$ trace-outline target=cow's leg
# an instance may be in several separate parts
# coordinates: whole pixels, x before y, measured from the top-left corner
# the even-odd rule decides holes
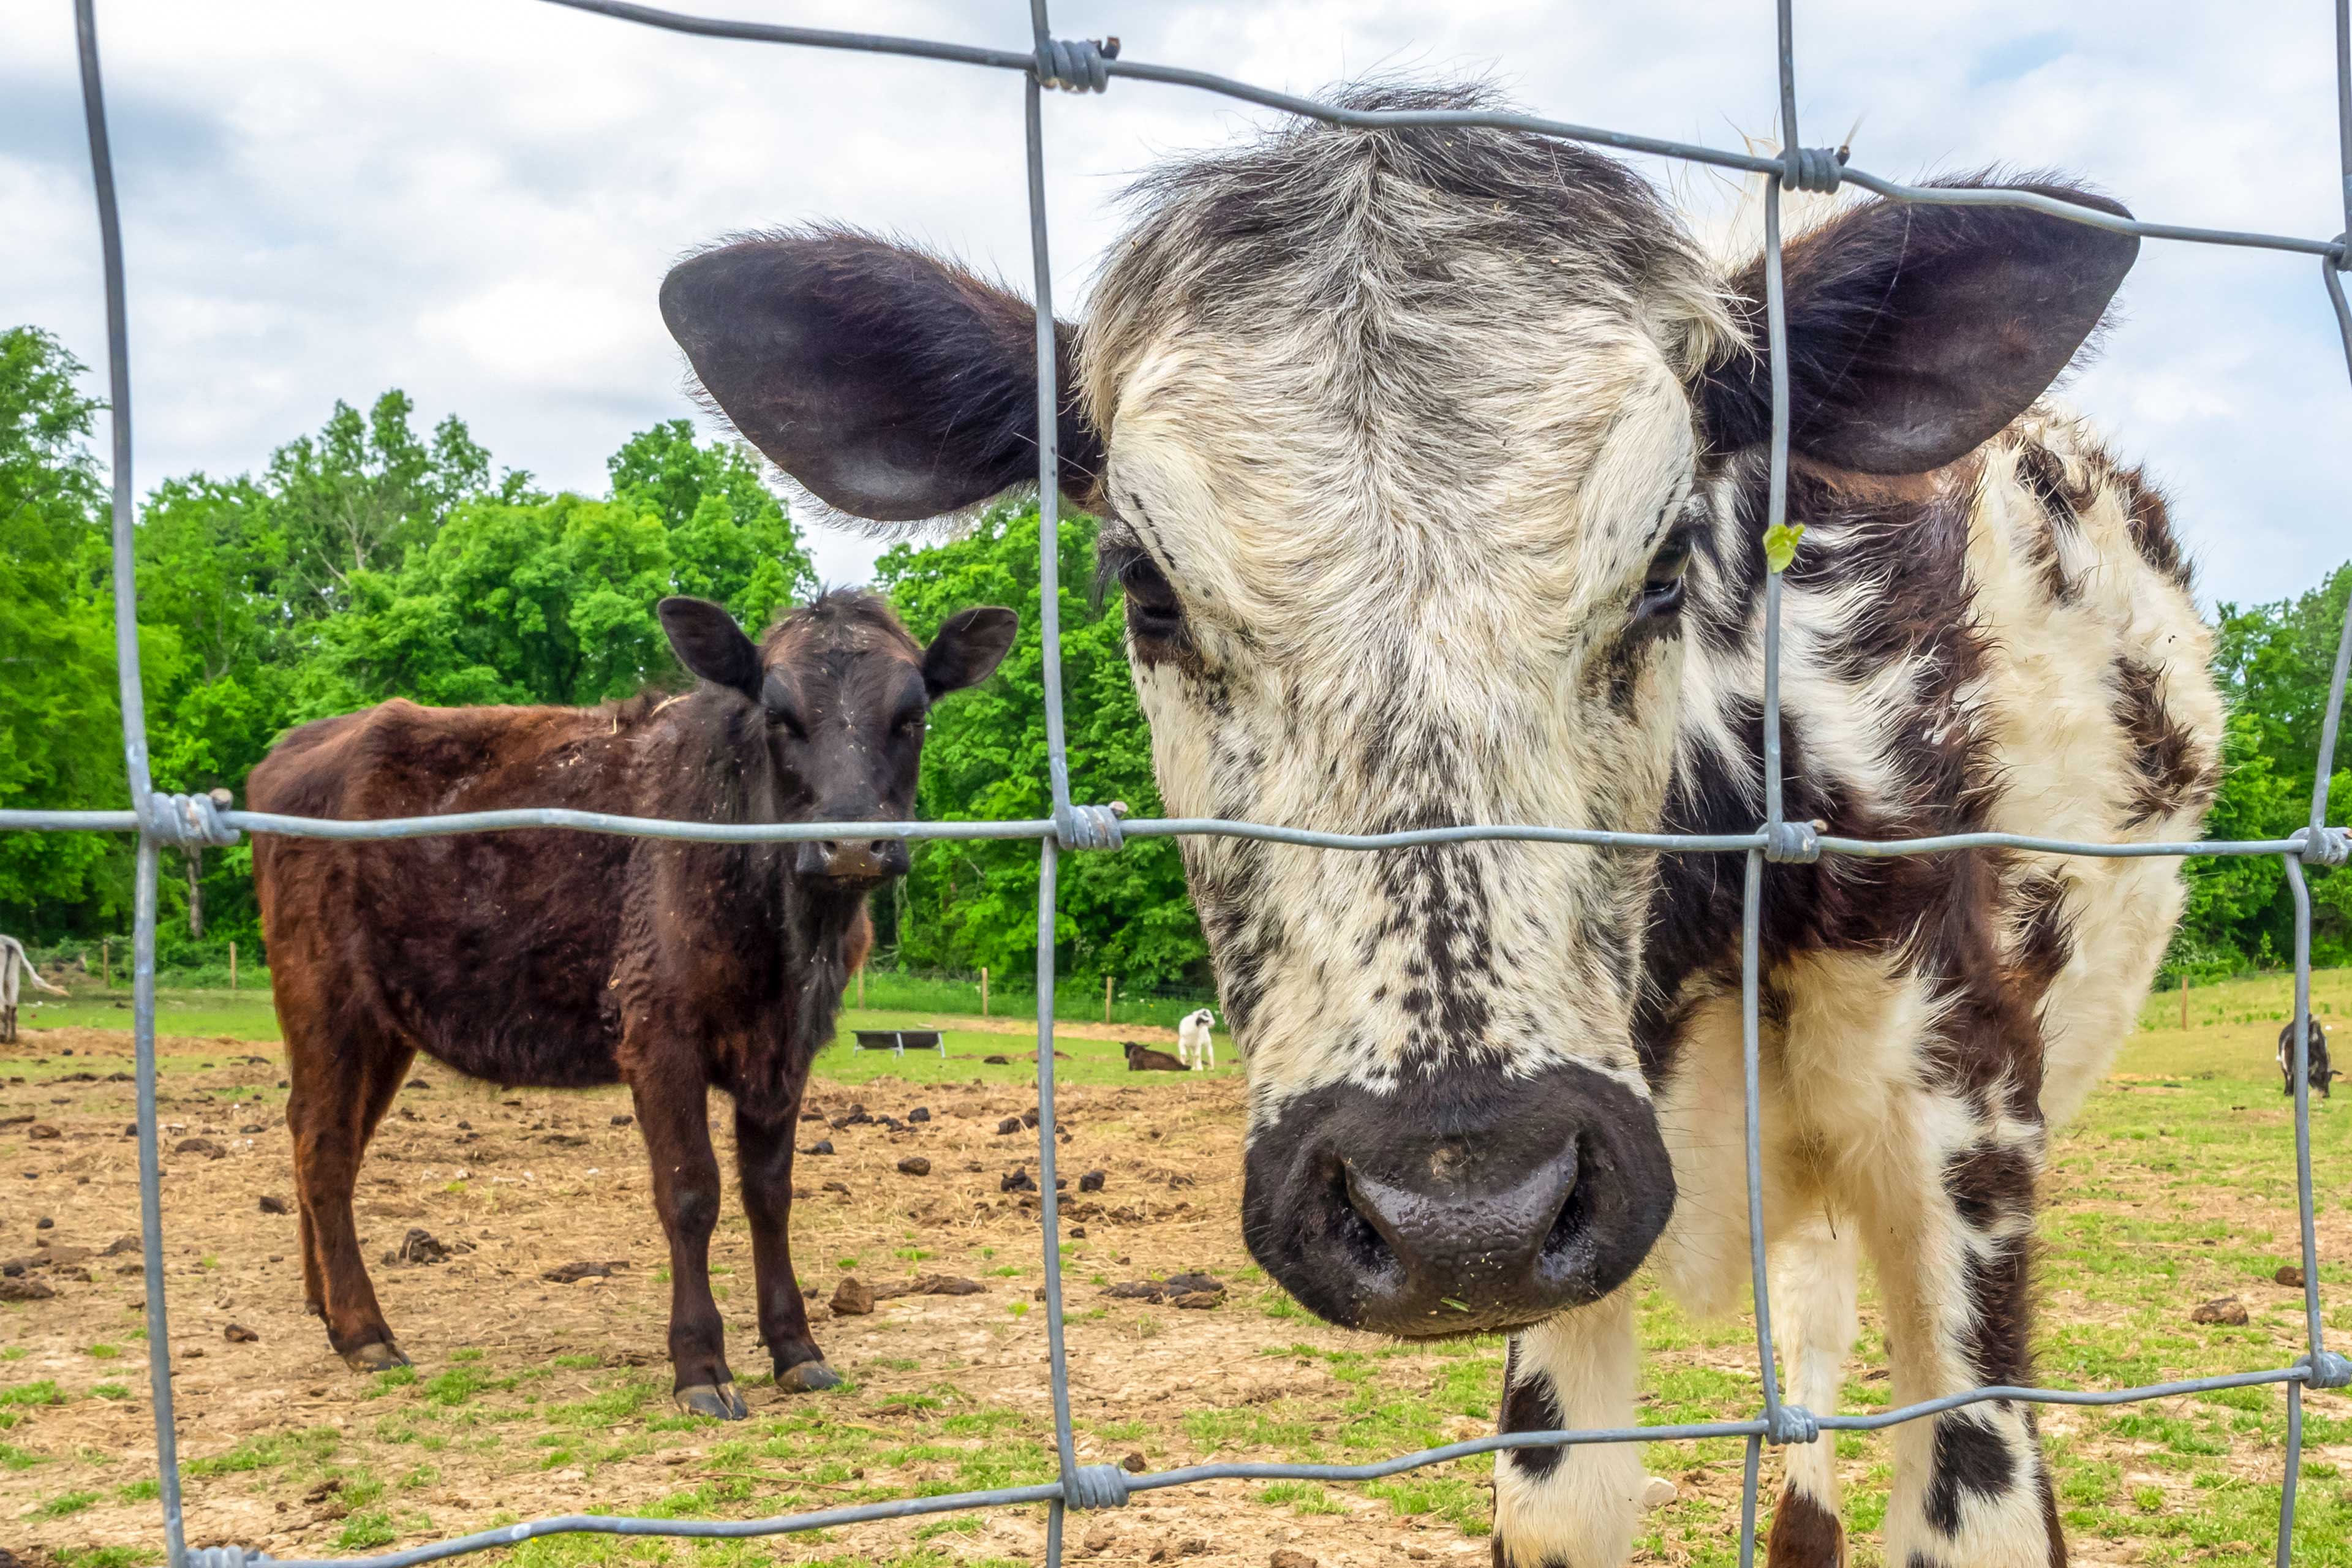
[[[308,1304],[325,1321],[331,1344],[354,1371],[375,1371],[410,1364],[385,1321],[361,1254],[352,1206],[357,1173],[367,1142],[396,1095],[415,1052],[407,1045],[363,1034],[335,1048],[289,1037],[288,1119],[292,1146]]]
[[[1847,1219],[1835,1226],[1817,1213],[1772,1243],[1771,1308],[1787,1400],[1818,1415],[1834,1411],[1841,1394],[1844,1363],[1856,1332],[1856,1247],[1853,1221]],[[1840,1521],[1834,1434],[1825,1434],[1814,1442],[1785,1448],[1786,1479],[1769,1536],[1769,1568],[1838,1568],[1845,1560]]]
[[[1919,1090],[1907,1121],[1880,1145],[1888,1169],[1867,1187],[1868,1233],[1885,1299],[1894,1402],[1900,1406],[1984,1385],[2030,1385],[2030,1251],[2035,1193],[2046,1142],[2039,1120],[1978,1114],[1959,1091]],[[1895,1428],[1895,1476],[1885,1522],[1885,1560],[1911,1568],[2063,1568],[2065,1548],[2031,1407],[2002,1401],[1976,1404]]]
[[[749,1413],[724,1360],[722,1322],[711,1291],[709,1276],[709,1241],[716,1225],[720,1197],[719,1174],[708,1128],[708,1087],[698,1067],[693,1071],[643,1076],[631,1082],[636,1113],[648,1149],[655,1204],[669,1246],[672,1295],[668,1343],[674,1368],[674,1399],[688,1412],[727,1419],[743,1419]]]
[[[1497,1568],[1612,1568],[1630,1557],[1644,1477],[1637,1444],[1620,1443],[1528,1448],[1498,1452],[1495,1481],[1496,1510],[1493,1560]],[[1633,1287],[1628,1284],[1593,1305],[1559,1315],[1517,1336],[1511,1341],[1500,1426],[1504,1433],[1559,1429],[1622,1428],[1633,1425],[1637,1380]]]
[[[792,1195],[791,1180],[798,1100],[774,1124],[759,1124],[738,1111],[735,1127],[740,1184],[752,1241],[761,1334],[773,1359],[775,1380],[780,1390],[814,1391],[835,1386],[843,1380],[824,1361],[810,1332],[804,1304],[791,1262],[788,1230]]]

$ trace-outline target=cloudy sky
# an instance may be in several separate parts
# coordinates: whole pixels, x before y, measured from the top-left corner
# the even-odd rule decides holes
[[[1018,77],[962,67],[673,37],[527,0],[404,0],[402,5],[223,0],[99,0],[127,246],[142,484],[193,468],[240,472],[346,401],[402,386],[429,418],[457,411],[499,458],[557,486],[601,489],[604,458],[631,430],[692,410],[653,300],[660,275],[678,254],[726,230],[829,217],[924,241],[1015,279],[1028,277]],[[2151,218],[2326,237],[2341,229],[2329,9],[2319,0],[2261,6],[1950,0],[1917,6],[1799,0],[1799,116],[1809,144],[1853,136],[1857,163],[1897,178],[1999,163],[2083,173]],[[2314,260],[2150,243],[2124,290],[2122,325],[2071,394],[2168,484],[2213,599],[2277,597],[2352,554],[2344,499],[2352,393]],[[1559,118],[1730,147],[1775,129],[1771,6],[1764,0],[1655,0],[1646,6],[1500,0],[1059,0],[1056,33],[1121,36],[1129,58],[1203,68],[1299,92],[1372,71],[1489,76],[1527,106]],[[103,313],[68,0],[25,0],[0,10],[0,323],[38,322],[92,364],[103,362]],[[1050,98],[1046,125],[1057,302],[1070,314],[1115,228],[1120,187],[1161,154],[1245,135],[1264,116],[1204,94],[1120,81],[1104,98]],[[1026,8],[1013,0],[709,0],[705,12],[1025,47]],[[1704,225],[1719,225],[1737,195],[1714,175],[1656,165]],[[821,567],[837,580],[862,576],[873,547],[837,534],[816,540]]]

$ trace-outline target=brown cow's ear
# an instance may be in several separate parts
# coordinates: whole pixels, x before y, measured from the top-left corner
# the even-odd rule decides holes
[[[929,696],[935,700],[946,693],[977,685],[992,672],[1013,644],[1018,629],[1018,616],[1013,610],[995,605],[968,608],[947,618],[923,656],[922,671]]]
[[[2137,255],[2138,239],[2019,207],[1931,205],[1880,201],[1857,207],[1786,245],[1784,279],[1788,322],[1791,450],[1832,466],[1874,474],[1921,473],[1958,458],[1999,432],[2044,393],[2092,334]],[[1755,350],[1711,372],[1699,391],[1713,441],[1727,450],[1769,441],[1772,417],[1761,258],[1733,281]],[[2128,217],[2113,200],[2059,184],[2012,186]]]
[[[671,647],[683,668],[701,679],[731,689],[757,700],[761,694],[762,679],[759,648],[723,607],[693,597],[673,596],[661,599],[656,610]]]
[[[711,398],[748,439],[808,490],[844,513],[874,521],[911,522],[967,508],[1037,477],[1034,310],[1024,300],[939,258],[848,231],[824,230],[735,240],[686,260],[667,274],[659,295],[663,318]],[[1101,444],[1079,410],[1072,348],[1075,328],[1057,324],[1058,446],[1063,491],[1082,506],[1092,503],[1101,468]]]

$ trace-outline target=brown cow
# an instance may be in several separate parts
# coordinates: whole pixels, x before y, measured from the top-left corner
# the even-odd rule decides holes
[[[1129,1070],[1133,1071],[1185,1071],[1185,1066],[1176,1056],[1131,1041],[1121,1041]]]
[[[698,844],[551,829],[353,843],[276,836],[257,838],[255,865],[278,1011],[286,1037],[306,1293],[337,1351],[358,1371],[406,1364],[364,1271],[351,1203],[362,1152],[420,1050],[478,1079],[551,1089],[627,1082],[651,1159],[653,1198],[670,1246],[675,1397],[691,1412],[741,1418],[707,1271],[720,1184],[707,1122],[710,1086],[732,1097],[739,1169],[756,1264],[759,1325],[781,1388],[816,1389],[839,1382],[813,1342],[786,1245],[793,1134],[812,1056],[831,1038],[845,978],[867,942],[866,894],[908,864],[903,841]],[[699,685],[593,708],[426,709],[401,700],[292,731],[250,774],[252,809],[350,820],[540,805],[719,824],[896,820],[912,816],[926,713],[933,700],[986,678],[1012,643],[1018,621],[1004,608],[971,608],[950,617],[927,649],[909,637],[882,600],[862,592],[832,592],[787,615],[756,645],[718,605],[670,597],[658,607],[671,647]]]

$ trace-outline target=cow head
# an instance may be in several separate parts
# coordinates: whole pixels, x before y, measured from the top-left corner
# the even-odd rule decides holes
[[[928,710],[940,697],[985,679],[1010,647],[1018,626],[1014,612],[997,606],[968,608],[947,618],[928,647],[915,642],[883,600],[867,593],[834,591],[783,616],[755,644],[719,605],[689,597],[666,597],[657,611],[680,665],[734,701],[730,735],[765,752],[759,818],[781,822],[876,822],[913,818]],[[802,875],[858,885],[904,874],[909,862],[903,839],[806,840],[798,845],[794,868]]]
[[[1729,699],[1685,689],[1686,607],[1706,601],[1720,636],[1752,638],[1762,559],[1732,501],[1760,469],[1770,410],[1759,268],[1718,268],[1633,173],[1578,145],[1471,129],[1361,132],[1307,123],[1163,171],[1140,187],[1139,220],[1110,255],[1084,327],[1058,327],[1060,487],[1101,517],[1101,565],[1124,587],[1129,653],[1170,812],[1356,833],[1483,822],[1657,828],[1687,705]],[[1255,1254],[1306,1306],[1339,1323],[1423,1335],[1517,1326],[1610,1291],[1636,1268],[1670,1215],[1675,1186],[1632,1036],[1654,860],[1633,854],[1496,841],[1364,854],[1201,837],[1182,849],[1251,1089],[1244,1228]],[[839,230],[744,237],[683,262],[663,285],[663,313],[714,401],[783,469],[843,513],[906,521],[963,510],[1035,476],[1034,319],[1020,300],[937,258]],[[1879,475],[1915,475],[1959,459],[2034,402],[2090,333],[2136,252],[2134,240],[2012,208],[1865,205],[1849,209],[1788,247],[1792,440],[1800,461]],[[1359,93],[1358,107],[1465,107],[1460,93]]]

